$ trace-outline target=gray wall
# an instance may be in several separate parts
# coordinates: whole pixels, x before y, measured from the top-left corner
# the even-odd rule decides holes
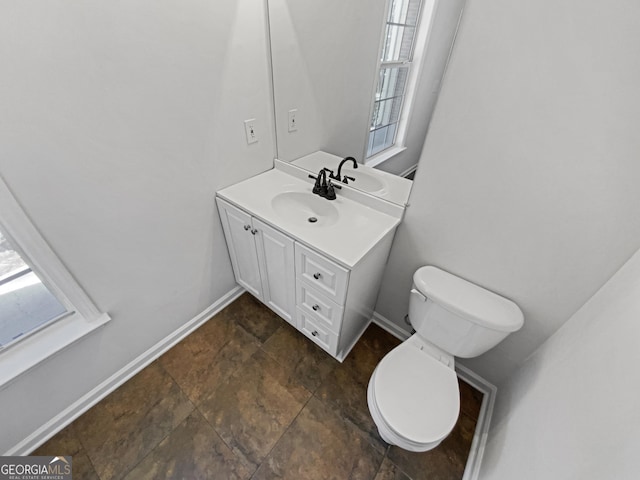
[[[567,319],[640,247],[640,160],[640,136],[636,133],[640,118],[640,67],[636,47],[640,42],[636,21],[640,16],[640,3],[619,0],[607,3],[574,0],[510,2],[506,0],[468,0],[440,98],[426,140],[405,220],[397,233],[376,310],[403,328],[412,273],[421,265],[434,264],[516,301],[525,313],[525,327],[484,356],[464,362],[489,380],[500,383]]]
[[[640,351],[637,347],[640,329],[640,252],[637,252],[602,288],[526,361],[524,365],[501,387],[484,456],[480,478],[484,480],[536,480],[543,479],[566,480],[599,480],[604,479],[633,480],[638,478],[637,455],[640,448],[638,409],[640,402],[640,386],[637,381],[637,366],[640,362]]]
[[[235,284],[213,198],[217,189],[271,168],[274,146],[263,1],[199,1],[74,2],[44,1],[3,2],[0,8],[0,173],[48,242],[97,305],[113,317],[108,325],[23,375],[0,392],[1,429],[0,452],[4,452],[91,389],[227,293]],[[260,142],[246,146],[243,119],[257,118]]]
[[[269,12],[278,145],[278,159],[291,161],[318,150],[341,156],[353,155],[361,161],[367,139],[372,97],[377,81],[377,63],[381,33],[385,18],[386,0],[345,1],[341,0],[269,0]],[[297,132],[288,132],[288,113],[289,109],[297,109]]]

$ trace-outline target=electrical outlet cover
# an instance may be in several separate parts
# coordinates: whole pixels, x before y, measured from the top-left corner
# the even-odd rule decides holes
[[[298,128],[297,123],[297,109],[293,109],[288,111],[288,132],[292,132],[297,131]]]
[[[253,119],[249,119],[244,121],[245,131],[247,144],[251,144],[257,142],[258,142],[257,127],[257,123],[255,118]]]

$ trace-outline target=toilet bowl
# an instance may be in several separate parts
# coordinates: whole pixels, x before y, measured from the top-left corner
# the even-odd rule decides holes
[[[454,355],[468,358],[482,354],[497,344],[510,333],[522,327],[524,318],[516,303],[435,267],[427,266],[416,270],[410,298],[409,318],[416,331],[411,337],[389,352],[375,368],[368,385],[367,398],[370,412],[382,439],[388,443],[410,451],[421,452],[435,448],[451,433],[458,419],[460,407],[460,396]]]
[[[396,445],[409,451],[422,452],[436,447],[452,430],[456,423],[459,413],[459,393],[457,377],[454,369],[429,352],[416,334],[387,354],[374,370],[368,386],[367,398],[371,414],[383,440],[392,445]]]

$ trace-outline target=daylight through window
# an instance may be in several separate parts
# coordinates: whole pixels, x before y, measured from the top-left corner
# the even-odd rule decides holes
[[[46,287],[0,230],[0,350],[34,332],[53,321],[66,314],[67,310]]]
[[[414,43],[422,0],[391,0],[391,3],[385,29],[385,34],[381,52],[381,61],[374,101],[367,148],[367,158],[389,148],[395,144],[400,119],[407,86],[407,80],[413,57]]]

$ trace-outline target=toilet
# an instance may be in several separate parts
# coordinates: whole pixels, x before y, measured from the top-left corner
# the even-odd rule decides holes
[[[457,421],[460,407],[460,397],[454,357],[470,358],[480,355],[495,346],[509,334],[520,329],[524,321],[522,312],[514,302],[458,277],[432,266],[424,266],[414,273],[409,306],[409,319],[416,332],[408,339],[388,353],[375,368],[368,385],[367,398],[370,412],[382,439],[388,443],[410,451],[423,452],[434,448],[449,435]]]

